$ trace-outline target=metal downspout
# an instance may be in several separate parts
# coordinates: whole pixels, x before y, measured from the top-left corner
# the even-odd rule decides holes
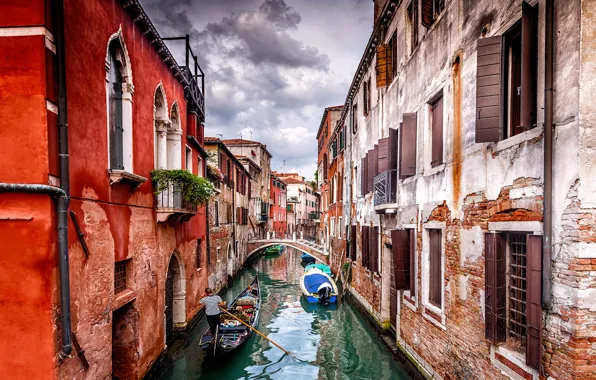
[[[554,61],[553,57],[554,41],[554,7],[553,0],[546,0],[545,45],[545,89],[544,100],[545,104],[544,125],[544,203],[543,229],[544,239],[543,245],[542,278],[542,307],[548,310],[551,306],[551,290],[552,240],[552,162],[553,110],[553,71]]]
[[[71,336],[70,305],[70,298],[68,270],[68,244],[67,215],[69,200],[67,193],[62,189],[57,187],[39,184],[24,184],[0,183],[0,192],[17,192],[47,194],[54,198],[56,205],[58,232],[58,245],[60,260],[60,286],[62,338],[62,347],[58,358],[63,359],[69,356],[72,349]]]
[[[70,195],[69,182],[68,124],[66,82],[66,69],[64,27],[64,0],[59,0],[55,2],[56,32],[57,74],[58,99],[59,156],[60,170],[60,185],[65,194],[61,196],[58,205],[58,223],[60,288],[62,348],[58,356],[62,359],[69,356],[72,348],[71,333],[70,294],[69,271],[67,210],[69,206],[69,199]]]

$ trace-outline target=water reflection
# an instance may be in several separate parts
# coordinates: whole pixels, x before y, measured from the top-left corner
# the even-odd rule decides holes
[[[288,247],[281,255],[255,258],[221,297],[230,302],[258,272],[261,284],[263,298],[260,322],[258,328],[265,335],[293,353],[294,357],[289,356],[262,338],[255,335],[242,347],[228,356],[215,358],[198,346],[199,337],[207,328],[205,320],[199,323],[186,342],[176,342],[168,349],[166,364],[160,371],[151,377],[158,379],[378,379],[410,379],[406,373],[379,342],[362,317],[346,302],[324,306],[307,303],[299,288],[299,280],[304,270],[300,262],[300,253]]]

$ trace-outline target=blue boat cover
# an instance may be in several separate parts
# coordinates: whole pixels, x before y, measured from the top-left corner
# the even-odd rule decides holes
[[[328,283],[333,286],[330,282],[327,277],[326,277],[320,273],[306,273],[304,277],[304,286],[310,294],[314,293],[316,294],[320,285],[324,283]]]

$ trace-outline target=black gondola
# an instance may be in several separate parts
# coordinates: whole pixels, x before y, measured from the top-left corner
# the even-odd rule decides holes
[[[204,333],[200,341],[202,345],[209,345],[215,354],[220,353],[227,353],[239,347],[249,339],[253,331],[225,313],[221,313],[221,322],[218,327],[215,339],[217,346],[213,347],[213,341],[211,333],[209,329]],[[261,291],[257,275],[249,286],[234,299],[228,307],[228,311],[253,327],[256,328],[258,324],[261,302]]]

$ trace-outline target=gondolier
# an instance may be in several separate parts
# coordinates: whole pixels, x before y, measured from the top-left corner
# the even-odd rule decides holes
[[[205,312],[211,333],[212,336],[215,336],[216,330],[220,322],[220,307],[225,306],[225,302],[218,295],[214,295],[212,288],[206,288],[205,291],[206,295],[199,302],[205,306]]]

